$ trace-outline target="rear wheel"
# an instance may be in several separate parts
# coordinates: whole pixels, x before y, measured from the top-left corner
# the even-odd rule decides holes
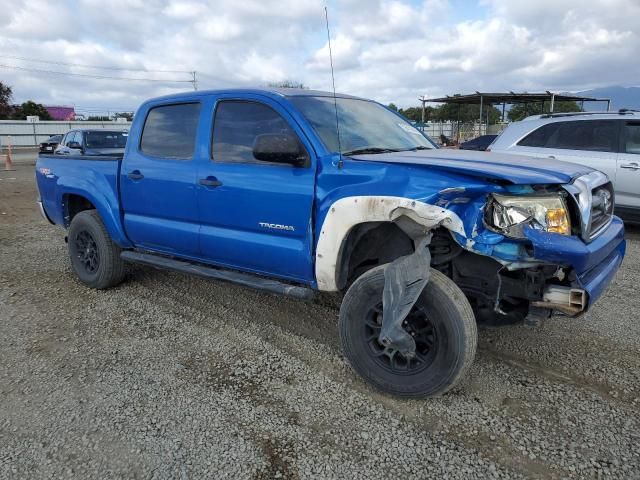
[[[117,285],[123,280],[125,273],[125,266],[120,257],[121,250],[111,239],[96,210],[87,210],[79,213],[73,218],[68,231],[68,248],[72,267],[80,280],[86,285],[92,288],[103,289]]]
[[[472,309],[462,291],[445,275],[432,269],[429,281],[413,308],[403,323],[403,328],[414,338],[416,345],[416,356],[408,359],[397,350],[386,347],[377,340],[382,324],[382,297],[384,286],[384,266],[379,266],[365,273],[355,281],[345,295],[340,312],[339,328],[345,355],[355,370],[378,389],[395,395],[409,397],[425,397],[443,394],[457,384],[471,366],[475,355],[477,340],[477,329]]]

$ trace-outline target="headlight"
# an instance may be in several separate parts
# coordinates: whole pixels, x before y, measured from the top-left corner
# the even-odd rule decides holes
[[[569,215],[564,199],[560,196],[509,196],[493,194],[486,212],[486,221],[490,226],[507,235],[520,238],[525,237],[522,231],[523,225],[528,225],[533,228],[566,235],[571,235],[571,227]]]

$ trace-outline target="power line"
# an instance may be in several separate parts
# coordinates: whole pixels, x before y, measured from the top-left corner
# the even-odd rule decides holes
[[[191,71],[169,70],[154,70],[134,68],[129,68],[113,66],[102,66],[72,63],[38,59],[16,56],[4,55],[0,55],[0,58],[3,58],[19,60],[30,62],[42,63],[55,65],[72,66],[97,69],[127,71],[136,71],[152,73],[184,73],[191,74]]]
[[[105,79],[127,81],[145,81],[152,82],[175,83],[193,83],[193,80],[184,80],[162,79],[138,78],[122,77],[118,77],[102,75],[83,74],[77,73],[64,72],[41,69],[30,68],[8,65],[4,64],[0,64],[0,68],[14,69],[17,70],[60,75],[99,79]]]

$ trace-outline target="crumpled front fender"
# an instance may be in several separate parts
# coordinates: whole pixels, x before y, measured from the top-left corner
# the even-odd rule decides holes
[[[422,226],[427,230],[443,226],[453,232],[465,236],[465,231],[462,221],[456,213],[445,208],[402,197],[382,196],[355,196],[343,198],[332,204],[322,226],[316,250],[316,263],[315,270],[318,289],[325,291],[338,291],[336,272],[344,241],[353,227],[361,223],[378,221],[383,222],[395,221],[404,216]]]

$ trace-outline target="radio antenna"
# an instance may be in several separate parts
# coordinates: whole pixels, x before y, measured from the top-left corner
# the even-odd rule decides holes
[[[335,81],[333,65],[332,57],[331,40],[329,27],[328,14],[328,10],[326,6],[324,8],[328,43],[330,64],[332,80],[333,93],[334,107],[335,111],[336,127],[339,155],[339,160],[337,165],[340,170],[343,165],[341,145],[340,136],[339,121],[339,117],[338,113],[336,92],[335,85]]]

